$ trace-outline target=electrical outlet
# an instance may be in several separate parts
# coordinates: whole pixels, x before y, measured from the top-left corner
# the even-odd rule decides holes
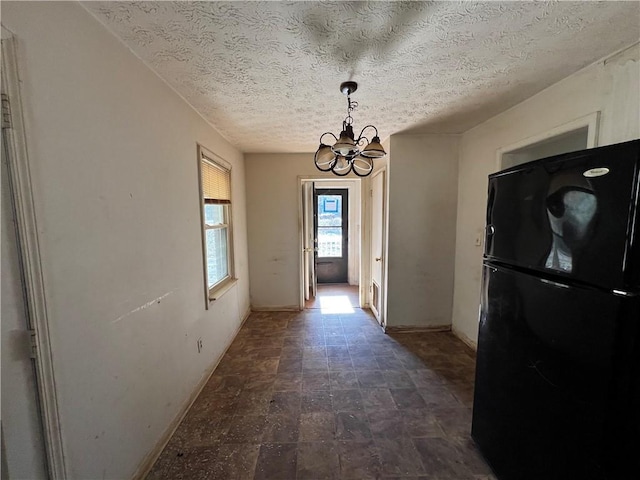
[[[203,343],[201,338],[198,338],[197,343],[197,347],[198,353],[200,353],[203,347]]]

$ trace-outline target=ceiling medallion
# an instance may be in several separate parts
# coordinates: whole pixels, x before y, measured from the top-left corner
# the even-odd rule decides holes
[[[320,138],[320,145],[314,156],[315,165],[322,172],[331,172],[339,176],[347,176],[352,170],[357,176],[366,177],[373,171],[373,159],[384,157],[386,153],[381,144],[376,126],[368,125],[363,128],[356,140],[353,131],[353,119],[351,114],[358,106],[357,102],[351,102],[350,95],[357,90],[357,82],[348,81],[341,84],[340,89],[343,94],[347,96],[348,103],[347,116],[343,122],[342,130],[339,137],[330,132],[323,133]],[[321,141],[325,135],[330,135],[335,139],[335,143],[331,146],[325,144]],[[368,129],[373,129],[376,133],[370,140],[362,134]]]

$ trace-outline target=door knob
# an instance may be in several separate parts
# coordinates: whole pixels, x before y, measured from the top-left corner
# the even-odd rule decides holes
[[[376,257],[375,260],[377,262],[381,261],[382,257]]]

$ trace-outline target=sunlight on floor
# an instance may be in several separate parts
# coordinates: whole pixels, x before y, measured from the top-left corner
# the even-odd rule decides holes
[[[339,296],[323,296],[319,298],[321,310],[322,314],[333,314],[350,313],[354,313],[354,310],[349,300],[348,296],[344,295]]]

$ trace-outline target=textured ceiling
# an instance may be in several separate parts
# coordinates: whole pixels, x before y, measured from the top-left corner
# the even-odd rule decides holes
[[[460,133],[604,56],[640,40],[640,2],[487,2],[87,2],[83,5],[172,86],[234,145],[246,152],[303,152],[316,150],[320,133],[330,130],[338,134],[346,112],[346,98],[339,92],[339,84],[347,79],[359,82],[359,89],[351,98],[360,104],[354,114],[356,134],[365,124],[376,124],[382,138],[401,131]]]

